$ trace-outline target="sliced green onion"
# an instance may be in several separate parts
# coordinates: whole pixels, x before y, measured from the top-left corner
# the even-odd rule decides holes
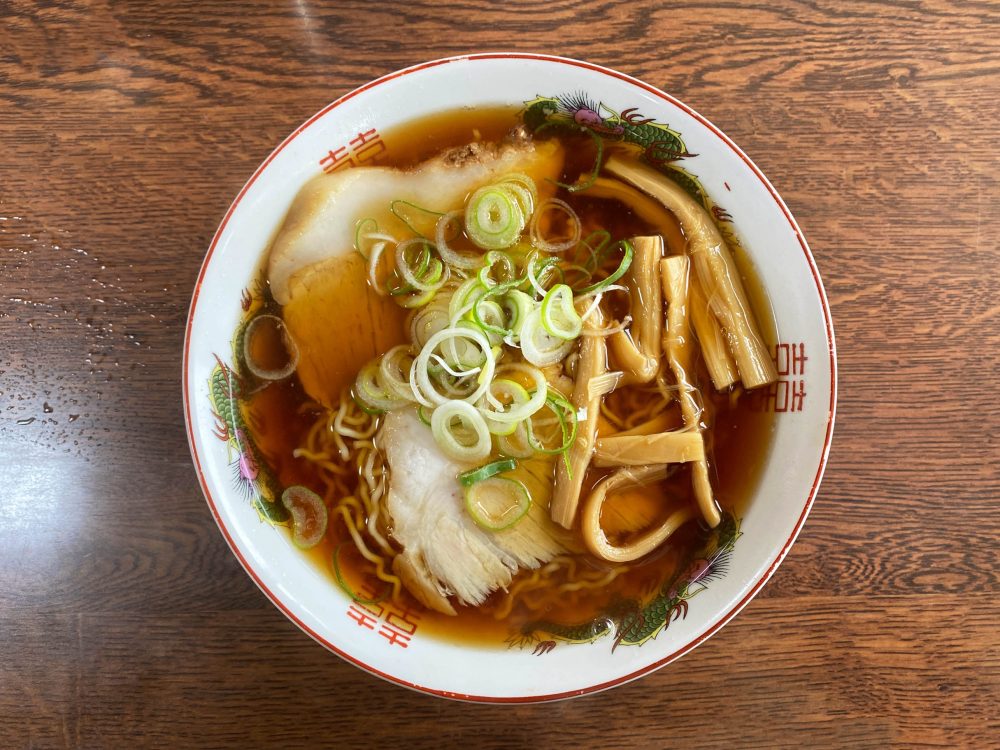
[[[334,574],[337,582],[341,589],[354,601],[361,604],[376,604],[386,599],[392,589],[392,585],[388,584],[383,594],[376,598],[365,598],[356,593],[350,586],[343,575],[339,561],[341,548],[349,542],[341,542],[334,550],[332,557],[332,562]]]
[[[614,247],[622,246],[623,252],[622,261],[613,273],[600,281],[578,290],[579,295],[603,290],[621,278],[627,271],[632,261],[634,254],[634,248],[627,240],[623,240]]]
[[[527,314],[519,331],[520,347],[525,360],[538,367],[544,367],[560,361],[568,354],[573,345],[573,340],[568,341],[554,336],[547,332],[542,324],[542,315],[540,307],[536,307]]]
[[[574,407],[567,399],[556,392],[550,392],[546,400],[546,407],[553,415],[553,419],[544,419],[540,417],[542,411],[536,412],[536,417],[526,423],[527,435],[527,441],[534,451],[549,454],[556,454],[565,453],[573,443],[576,437],[578,420]],[[556,438],[561,442],[546,446],[545,441],[549,436],[540,434],[542,427],[551,427],[557,425],[559,429]]]
[[[477,374],[481,371],[481,367],[473,367],[467,370],[456,370],[450,366],[444,358],[437,354],[432,354],[430,358],[437,363],[443,371],[447,373],[457,380],[460,380],[469,376]]]
[[[503,176],[500,181],[502,183],[508,183],[519,184],[528,189],[533,197],[533,201],[537,200],[537,189],[535,181],[531,177],[524,173],[520,172],[511,172]]]
[[[366,261],[369,256],[371,248],[364,242],[369,236],[378,232],[378,222],[373,218],[368,217],[357,220],[355,232],[355,240],[354,244],[355,248]]]
[[[501,531],[514,525],[526,515],[530,507],[530,498],[527,488],[519,481],[504,477],[492,477],[476,483],[466,488],[464,493],[466,510],[478,526],[490,531]]]
[[[527,403],[531,397],[526,388],[519,383],[513,380],[497,377],[493,381],[483,400],[496,409],[502,410],[508,403]],[[484,413],[488,418],[498,412],[489,412],[484,409]],[[506,403],[500,399],[504,397],[510,397],[510,401]],[[516,419],[505,420],[515,422],[520,420]]]
[[[435,211],[425,208],[406,200],[397,199],[390,203],[390,212],[405,225],[415,234],[421,237],[425,236],[414,224],[412,212],[415,212],[428,215],[430,217],[440,217],[444,215],[442,212]]]
[[[582,265],[571,263],[562,263],[559,267],[563,270],[564,276],[564,283],[573,288],[583,285],[589,282],[593,275],[591,271]],[[580,277],[572,281],[566,279],[571,274],[575,274]]]
[[[402,300],[396,299],[397,303],[403,307],[409,309],[420,308],[430,303],[432,299],[436,296],[440,288],[447,280],[447,276],[449,275],[450,269],[446,267],[445,270],[446,277],[442,280],[441,284],[419,294],[410,296]]]
[[[489,410],[481,406],[482,411],[488,422],[498,422],[512,424],[519,423],[529,418],[544,406],[548,388],[544,373],[536,367],[518,363],[505,365],[498,369],[498,374],[506,374],[512,372],[518,372],[526,375],[532,379],[533,389],[530,394],[528,390],[515,381],[498,377],[485,395],[484,400],[493,408]],[[510,397],[510,407],[504,409],[505,404],[496,397]],[[503,431],[493,430],[494,434],[508,434],[513,430]]]
[[[377,381],[380,388],[391,398],[409,401],[413,399],[413,391],[408,379],[408,375],[412,361],[412,355],[408,345],[402,344],[394,347],[381,357],[379,361]]]
[[[443,215],[437,222],[435,237],[437,250],[439,255],[444,262],[453,267],[469,270],[478,268],[482,262],[481,255],[471,255],[454,250],[449,246],[447,238],[448,228],[454,223],[461,227],[459,221],[465,215],[461,209]]]
[[[559,339],[572,340],[578,337],[582,329],[582,319],[575,309],[572,289],[564,284],[556,284],[546,295],[541,304],[540,313],[541,323],[547,333]]]
[[[485,465],[472,470],[461,473],[458,478],[460,483],[463,487],[467,487],[490,478],[498,474],[514,470],[517,466],[517,461],[512,458],[504,458],[489,463]]]
[[[473,276],[462,282],[453,294],[449,303],[448,315],[452,325],[464,317],[471,311],[474,300],[480,296],[488,290],[479,280],[478,276]]]
[[[517,270],[514,261],[508,253],[494,250],[487,253],[485,257],[483,266],[479,271],[477,275],[480,282],[485,289],[508,283],[515,280],[517,276]],[[498,271],[498,275],[502,278],[494,278],[491,274],[496,267]]]
[[[410,322],[409,329],[411,341],[418,347],[422,347],[431,336],[449,325],[448,313],[441,304],[430,304],[416,311]]]
[[[535,302],[531,296],[517,289],[512,289],[505,294],[501,303],[504,309],[508,314],[508,323],[509,329],[517,335],[526,317],[535,306]]]
[[[512,331],[506,326],[507,321],[504,310],[498,302],[488,299],[486,294],[473,303],[472,310],[474,321],[487,335],[493,345],[499,344],[504,336],[510,335]]]
[[[388,287],[388,295],[394,297],[401,297],[415,290],[414,288],[404,282],[399,284],[393,285]]]
[[[281,497],[282,504],[290,512],[292,520],[292,542],[301,549],[308,549],[317,545],[325,535],[328,521],[328,511],[321,497],[309,489],[300,485],[295,485],[284,490]]]
[[[445,351],[452,356],[454,361],[468,369],[473,367],[482,366],[485,360],[489,358],[488,353],[482,350],[478,341],[470,339],[453,338],[450,342],[446,342],[444,346]],[[452,327],[458,330],[467,330],[483,336],[486,334],[474,320],[460,320]],[[499,355],[492,341],[488,337],[494,361]]]
[[[266,313],[255,316],[246,326],[243,333],[243,362],[253,375],[265,381],[277,381],[288,377],[295,371],[298,365],[300,355],[299,348],[281,317]],[[256,348],[252,345],[255,337],[268,328],[280,338],[286,359],[283,365],[279,367],[267,366],[273,363],[264,363],[257,360],[254,355]]]
[[[418,359],[416,357],[411,365],[409,376],[409,381],[413,389],[414,396],[416,400],[420,405],[433,409],[436,404],[423,394],[418,375]],[[426,376],[429,386],[430,374],[426,372]],[[429,366],[429,363],[424,365],[425,368]]]
[[[446,402],[435,409],[431,418],[431,429],[437,444],[446,455],[457,461],[471,462],[484,460],[490,454],[492,447],[492,440],[484,419],[477,409],[465,401],[453,400]]]
[[[379,416],[384,414],[384,410],[374,408],[366,404],[352,391],[351,396],[356,405],[365,413],[371,416]]]
[[[572,207],[566,202],[556,198],[550,198],[539,207],[532,218],[530,226],[530,232],[533,245],[546,252],[561,252],[572,248],[579,242],[582,231],[580,219]],[[554,209],[566,214],[571,227],[570,236],[563,241],[551,242],[542,237],[539,228],[540,219],[548,209]]]
[[[520,205],[511,190],[499,185],[492,185],[481,188],[473,193],[467,205],[465,213],[465,226],[466,234],[473,243],[487,250],[499,250],[509,247],[515,243],[524,229],[526,219]]]
[[[548,282],[547,276],[549,272],[556,273],[558,260],[559,259],[536,252],[528,258],[526,266],[526,279],[535,292],[544,297],[547,291],[544,285]]]
[[[378,273],[381,257],[387,245],[387,241],[381,240],[373,245],[369,252],[368,259],[368,279],[371,286],[376,293],[381,296],[387,296],[388,290],[378,281]]]
[[[407,404],[408,400],[389,393],[384,385],[380,380],[380,361],[376,359],[366,364],[359,372],[356,378],[354,391],[355,399],[361,406],[367,407],[366,411],[383,412],[399,408]]]
[[[462,400],[468,397],[472,391],[477,386],[477,382],[473,376],[467,376],[460,378],[456,378],[444,373],[437,373],[436,378],[441,391],[447,400]]]
[[[492,381],[489,389],[479,405],[480,412],[483,416],[491,433],[495,435],[506,435],[512,433],[520,421],[527,418],[541,407],[533,403],[532,397],[527,390],[517,382],[503,378],[497,378]]]
[[[532,457],[535,453],[530,443],[528,435],[527,422],[523,422],[516,425],[516,429],[511,434],[498,436],[498,447],[501,455],[524,459]]]
[[[447,281],[446,268],[439,259],[432,256],[427,241],[418,238],[401,243],[396,247],[396,269],[400,275],[412,289],[423,292],[436,291]],[[412,257],[414,248],[419,249],[416,258]]]
[[[510,173],[503,177],[500,183],[512,192],[518,202],[526,221],[532,214],[538,198],[537,188],[534,180],[524,173]]]

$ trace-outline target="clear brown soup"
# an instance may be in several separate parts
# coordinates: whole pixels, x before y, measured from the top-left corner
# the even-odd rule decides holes
[[[555,598],[543,614],[515,606],[506,618],[496,619],[497,593],[480,608],[458,607],[458,616],[448,616],[424,609],[404,592],[407,606],[420,612],[420,632],[449,640],[497,646],[526,623],[540,618],[573,626],[594,618],[614,600],[648,597],[652,584],[660,585],[703,540],[708,530],[694,521],[683,526],[665,545],[604,588],[578,598],[571,606]],[[773,423],[772,413],[752,409],[750,397],[715,392],[703,366],[699,364],[697,385],[710,399],[714,421],[709,447],[713,486],[721,506],[738,517],[744,513],[767,455]],[[322,493],[322,487],[312,463],[292,456],[319,415],[296,377],[272,384],[249,397],[250,430],[280,486],[303,485]],[[448,147],[463,145],[473,140],[500,140],[519,122],[516,109],[479,109],[455,111],[412,122],[405,127],[382,134],[388,150],[380,164],[405,168],[414,165]],[[617,201],[588,199],[585,191],[572,196],[563,195],[581,215],[593,217],[617,239],[650,233],[652,229]],[[622,502],[645,506],[640,512],[656,517],[667,516],[664,497],[689,494],[690,476],[683,467],[664,483],[630,493]],[[352,276],[339,285],[338,303],[345,307],[395,304],[370,292],[361,263],[344,264],[341,271]],[[772,347],[777,338],[765,294],[741,251],[735,254],[766,343]],[[303,553],[337,586],[331,562],[335,548],[350,537],[332,513],[328,534],[319,545]],[[591,137],[583,136],[569,140],[563,182],[570,182],[591,169],[596,154]],[[384,587],[360,555],[340,553],[341,572],[355,591],[379,591]],[[659,228],[670,248],[684,247],[680,228]],[[399,324],[395,343],[405,342],[403,314],[394,315]],[[262,340],[257,346],[282,346],[278,336]],[[584,489],[600,479],[600,471],[590,470]],[[600,568],[608,564],[585,555],[582,563]],[[280,309],[269,300],[270,311],[280,314]],[[328,310],[316,310],[316,315],[329,315]],[[272,358],[279,359],[284,351],[275,351]],[[349,385],[354,375],[350,374],[343,385]]]

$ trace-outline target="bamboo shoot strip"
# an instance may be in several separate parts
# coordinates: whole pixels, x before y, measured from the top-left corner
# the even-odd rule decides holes
[[[625,467],[597,483],[586,500],[582,513],[581,525],[584,541],[589,551],[599,558],[613,562],[627,562],[639,559],[656,549],[680,527],[694,516],[694,511],[689,507],[681,508],[670,515],[664,523],[646,532],[634,540],[622,546],[616,546],[611,543],[600,524],[602,508],[608,496],[632,486],[638,486],[663,479],[666,475],[666,467],[662,465],[651,465],[640,467]]]
[[[668,431],[677,427],[676,417],[670,411],[664,411],[646,422],[642,423],[631,429],[614,433],[607,437],[623,437],[645,435],[651,435],[656,433]]]
[[[777,376],[774,364],[763,342],[732,257],[721,235],[707,212],[678,185],[649,166],[626,162],[611,155],[606,162],[605,169],[660,201],[676,216],[688,240],[688,252],[693,262],[700,283],[725,333],[745,387],[754,388],[776,381]]]
[[[725,336],[718,321],[708,308],[708,302],[696,277],[690,280],[689,301],[692,324],[699,340],[708,371],[716,389],[722,390],[740,381],[739,372],[729,351]],[[664,206],[637,189],[618,180],[603,177],[598,179],[588,191],[588,197],[618,200],[629,207],[638,216],[665,235],[673,220]]]
[[[697,276],[689,278],[689,308],[692,324],[699,343],[701,352],[714,386],[717,390],[723,390],[740,381],[739,372],[727,345],[725,336],[719,325],[718,321],[711,313]]]
[[[660,236],[632,237],[635,254],[626,276],[626,284],[631,292],[630,311],[632,320],[630,333],[623,330],[614,333],[609,339],[609,347],[615,361],[623,372],[622,384],[647,383],[653,380],[658,372],[661,349],[662,304],[658,272],[658,264],[663,255],[663,240]]]
[[[604,336],[582,336],[580,345],[574,386],[571,401],[577,410],[586,409],[586,418],[578,422],[576,439],[568,451],[566,461],[558,461],[550,511],[552,520],[568,529],[573,526],[583,481],[593,452],[603,393],[599,390],[592,393],[591,380],[600,377],[607,371],[607,348]],[[604,323],[604,314],[599,306],[588,320],[590,326],[600,328]],[[610,381],[611,388],[617,381],[616,377]]]
[[[664,296],[667,301],[667,323],[664,336],[664,346],[670,366],[674,373],[679,387],[678,395],[685,426],[701,433],[701,408],[695,398],[696,390],[690,380],[690,375],[693,371],[693,345],[687,313],[688,279],[690,264],[687,256],[673,256],[661,261],[660,265]],[[707,460],[703,459],[692,463],[692,483],[697,502],[706,523],[713,528],[719,524],[721,518],[709,481]]]
[[[589,198],[616,200],[630,208],[632,212],[660,233],[669,254],[683,254],[686,242],[674,217],[661,203],[631,185],[614,178],[599,177],[585,194]]]
[[[703,436],[697,431],[667,432],[642,436],[613,436],[597,439],[593,460],[594,465],[598,467],[627,466],[638,466],[650,464],[665,464],[704,461],[705,457]]]

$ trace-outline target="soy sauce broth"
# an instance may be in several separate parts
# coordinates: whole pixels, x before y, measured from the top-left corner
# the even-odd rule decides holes
[[[704,539],[706,531],[697,521],[684,525],[665,545],[606,587],[569,605],[555,600],[542,614],[517,607],[503,620],[493,616],[502,592],[497,592],[480,608],[458,606],[454,617],[427,610],[404,591],[404,606],[420,615],[418,632],[451,641],[497,646],[526,622],[542,618],[573,625],[594,618],[611,600],[647,596],[651,583],[661,584]],[[729,393],[716,393],[700,361],[695,381],[710,401],[716,418],[710,444],[710,470],[718,502],[738,517],[744,513],[767,457],[774,414],[751,409],[747,394],[735,401]],[[257,391],[248,400],[249,428],[281,487],[299,484],[323,493],[316,468],[308,461],[293,456],[320,412],[313,407],[297,375]],[[517,109],[457,110],[419,120],[382,135],[388,150],[380,164],[407,168],[446,149],[476,140],[499,141],[518,124]],[[648,233],[653,229],[617,201],[587,198],[586,191],[566,198],[587,222],[605,227],[615,239]],[[344,262],[338,265],[337,308],[353,309],[371,305],[396,305],[369,290],[362,263]],[[664,517],[674,508],[664,506],[664,495],[691,494],[688,468],[681,466],[667,481],[632,492],[630,502],[652,517]],[[385,584],[374,577],[371,566],[346,543],[339,557],[342,575],[356,592],[368,597],[384,594]],[[777,338],[767,298],[742,252],[735,255],[766,344],[773,347]],[[333,551],[350,537],[332,512],[326,538],[316,547],[302,553],[337,586],[332,567]],[[591,170],[596,154],[592,138],[583,135],[566,140],[567,156],[562,182],[571,183]],[[388,311],[397,330],[384,332],[383,342],[403,343],[406,339],[402,315]],[[661,228],[668,248],[683,247],[683,235],[677,226]],[[580,564],[605,570],[607,563],[581,554]],[[336,309],[315,309],[314,314],[336,322]],[[593,486],[603,472],[591,470],[584,487]],[[344,335],[363,336],[363,332],[344,331]],[[271,301],[268,312],[281,313]],[[261,275],[266,283],[266,255]],[[383,353],[371,346],[370,357]],[[277,337],[270,345],[281,346]]]

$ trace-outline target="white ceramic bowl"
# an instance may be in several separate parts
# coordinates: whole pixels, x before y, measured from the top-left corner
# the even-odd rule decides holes
[[[296,129],[258,168],[230,206],[209,248],[193,296],[185,339],[183,385],[188,435],[199,481],[223,535],[247,572],[276,606],[317,641],[357,666],[393,682],[433,694],[461,699],[501,702],[538,701],[580,695],[624,683],[671,662],[713,635],[755,595],[786,555],[808,513],[820,483],[832,435],[836,394],[835,346],[828,305],[816,266],[799,228],[774,188],[745,154],[716,127],[681,102],[634,78],[583,62],[547,56],[503,52],[439,60],[390,74],[339,98]],[[682,165],[698,177],[712,199],[728,211],[769,295],[781,343],[775,351],[781,380],[761,402],[777,412],[772,451],[742,525],[727,573],[704,587],[680,617],[642,646],[612,648],[613,637],[551,649],[481,648],[450,644],[416,632],[404,646],[379,635],[386,613],[363,625],[350,616],[350,600],[294,548],[280,531],[260,522],[247,500],[233,488],[230,448],[218,439],[208,391],[216,356],[231,358],[230,340],[241,315],[240,299],[266,246],[300,186],[324,168],[371,156],[373,129],[380,134],[416,118],[462,107],[523,104],[541,96],[571,98],[578,94],[599,105],[597,113],[576,109],[576,117],[608,128],[652,118],[680,133],[691,154]]]

